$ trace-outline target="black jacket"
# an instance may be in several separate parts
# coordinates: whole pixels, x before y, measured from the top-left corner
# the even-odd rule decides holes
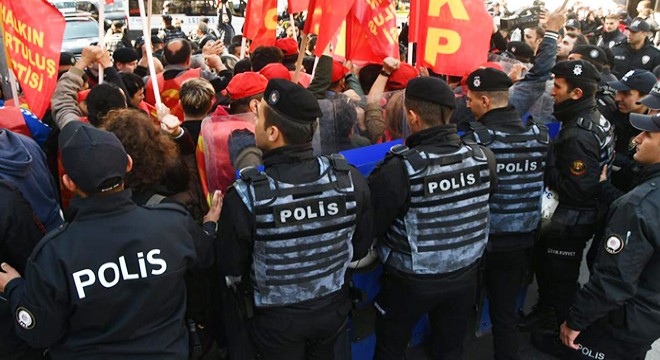
[[[28,257],[45,232],[43,225],[37,218],[30,205],[17,188],[8,181],[0,180],[0,229],[0,263],[5,262],[15,268],[20,273],[24,273]],[[0,348],[0,358],[1,358],[27,350],[27,346],[14,333],[15,314],[10,309],[7,301],[0,299]]]
[[[556,106],[555,116],[562,122],[562,127],[558,136],[553,142],[549,151],[544,178],[547,186],[559,194],[559,205],[553,216],[553,220],[561,221],[566,225],[595,223],[597,216],[597,199],[600,189],[600,175],[602,170],[600,164],[600,145],[592,132],[579,126],[576,121],[580,117],[590,118],[597,122],[601,115],[596,109],[594,99],[593,98],[578,101],[569,108],[558,111]]]
[[[27,264],[23,279],[9,281],[5,292],[12,310],[22,322],[17,320],[17,334],[33,347],[49,347],[51,359],[177,359],[186,360],[188,355],[188,339],[184,319],[186,290],[183,276],[189,267],[210,265],[210,244],[196,243],[190,229],[196,226],[185,210],[176,205],[160,205],[148,208],[139,207],[131,201],[131,190],[98,197],[76,198],[71,202],[67,222],[59,229],[48,234],[35,248]]]
[[[377,238],[382,238],[399,214],[407,213],[410,202],[410,192],[409,177],[405,169],[403,161],[400,157],[388,155],[383,162],[378,165],[370,175],[368,179],[371,192],[373,208],[378,210],[378,216],[374,217],[373,235]],[[408,137],[405,142],[408,147],[422,150],[437,154],[450,153],[455,151],[464,144],[458,135],[455,123],[437,126],[420,131]],[[465,271],[466,278],[455,273],[432,275],[412,275],[399,272],[393,269],[389,269],[393,274],[411,281],[418,279],[442,281],[448,279],[459,283],[473,274],[472,268]],[[496,165],[494,154],[489,149],[482,147],[488,159],[491,176],[490,183],[491,193],[497,188]]]
[[[216,251],[216,257],[220,272],[222,276],[243,276],[244,281],[248,279],[250,267],[252,262],[253,236],[255,231],[254,216],[244,204],[235,188],[230,186],[224,198],[223,209],[219,222],[219,239]],[[310,143],[302,145],[291,145],[282,147],[266,152],[263,157],[265,172],[272,178],[286,182],[300,184],[306,183],[316,180],[320,173],[320,169],[317,158],[314,154]],[[366,255],[372,243],[371,227],[373,212],[370,206],[371,201],[368,187],[364,178],[355,168],[351,168],[351,176],[354,184],[357,207],[356,229],[353,238],[353,260],[361,259]],[[269,311],[288,311],[294,309],[304,311],[318,309],[341,300],[349,301],[344,291],[332,293],[321,298],[308,301],[290,306],[277,308],[269,308]]]
[[[571,329],[581,331],[600,320],[617,337],[628,342],[649,345],[660,336],[660,257],[658,252],[660,248],[660,224],[657,220],[660,216],[660,164],[655,164],[645,168],[641,176],[641,184],[613,204],[607,218],[607,225],[589,281],[577,294],[574,306],[570,310],[567,323]]]
[[[482,116],[478,121],[489,129],[511,134],[524,133],[528,130],[527,126],[523,123],[517,111],[514,107],[509,105],[508,107],[491,110]],[[533,246],[535,238],[534,232],[528,233],[498,235],[490,234],[487,249],[489,251],[511,251],[523,249]],[[470,132],[465,132],[463,139],[471,139]]]
[[[619,44],[626,41],[626,36],[618,29],[614,30],[616,31],[611,32],[607,32],[603,31],[602,35],[598,39],[597,45],[601,47],[610,49]]]
[[[644,45],[641,49],[637,50],[632,49],[629,43],[625,42],[615,46],[611,49],[614,55],[614,66],[611,72],[619,79],[629,71],[635,69],[644,69],[652,72],[654,68],[660,64],[660,51],[654,47],[647,38]]]

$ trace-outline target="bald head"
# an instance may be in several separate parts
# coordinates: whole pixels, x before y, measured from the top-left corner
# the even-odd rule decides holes
[[[176,39],[167,43],[164,49],[164,57],[168,64],[173,65],[180,65],[189,66],[190,62],[191,54],[191,48],[190,44],[187,40],[183,39]]]

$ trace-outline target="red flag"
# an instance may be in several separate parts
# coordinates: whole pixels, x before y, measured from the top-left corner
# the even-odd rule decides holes
[[[9,66],[13,71],[22,89],[31,112],[41,119],[50,104],[50,99],[56,86],[60,54],[65,24],[62,14],[52,5],[45,0],[28,1],[22,0],[1,0],[0,5],[1,23],[4,33],[4,43]]]
[[[419,4],[417,31],[417,64],[430,68],[435,72],[446,75],[461,76],[467,71],[477,68],[479,64],[486,62],[492,30],[492,19],[486,11],[483,0],[417,0]]]
[[[347,18],[347,59],[358,65],[362,65],[366,63],[382,63],[383,59],[389,56],[398,58],[399,54],[398,37],[395,8],[392,1],[386,0],[379,3],[367,0],[356,0]]]
[[[315,54],[320,57],[327,46],[335,37],[352,6],[355,0],[310,0],[309,5],[307,18],[304,31],[305,34],[314,34],[318,35],[317,42],[315,50]]]
[[[114,4],[114,0],[105,0],[105,2],[107,5]],[[143,0],[139,0],[141,1]]]
[[[287,0],[288,4],[288,13],[291,14],[299,13],[307,10],[309,5],[309,0]]]
[[[248,3],[245,17],[244,30],[243,35],[252,41],[250,48],[255,49],[260,46],[274,46],[276,39],[277,17],[277,0],[250,0]]]
[[[410,6],[408,26],[408,43],[417,43],[417,38],[419,19],[419,0],[410,0]]]

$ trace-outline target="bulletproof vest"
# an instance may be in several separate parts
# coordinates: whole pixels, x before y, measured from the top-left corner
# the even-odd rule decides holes
[[[347,161],[338,154],[328,158],[319,156],[320,174],[319,179],[303,184],[292,184],[276,180],[253,167],[243,169],[240,173],[241,178],[235,184],[238,193],[255,217],[254,249],[252,257],[251,280],[254,291],[254,298],[256,307],[283,306],[321,297],[339,290],[343,286],[345,273],[353,255],[352,239],[356,226],[356,204],[354,187]]]
[[[577,120],[577,126],[590,131],[598,141],[599,145],[599,165],[601,169],[606,165],[608,166],[608,172],[610,172],[611,166],[614,160],[614,151],[615,141],[613,128],[609,121],[603,116],[597,112],[589,117],[579,117]]]
[[[550,140],[547,126],[539,125],[532,122],[525,133],[511,134],[487,128],[479,122],[469,124],[473,131],[471,135],[475,142],[487,146],[494,152],[497,163],[498,187],[489,200],[490,218],[490,234],[517,233],[527,233],[535,230],[539,224],[541,215],[540,210],[541,202],[544,186],[543,177],[546,157]]]
[[[454,152],[446,154],[435,154],[398,145],[389,150],[393,155],[401,157],[409,178],[410,202],[408,212],[401,215],[395,220],[378,246],[379,255],[384,263],[401,271],[414,274],[441,274],[461,269],[475,262],[483,254],[488,238],[488,201],[490,189],[490,175],[487,158],[479,146],[463,146]]]

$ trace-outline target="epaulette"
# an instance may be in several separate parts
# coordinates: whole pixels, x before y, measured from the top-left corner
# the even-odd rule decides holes
[[[31,257],[35,257],[48,242],[57,237],[65,232],[70,223],[66,222],[47,233],[37,244],[33,250]]]
[[[185,215],[189,214],[187,210],[182,205],[175,203],[160,203],[158,204],[149,205],[142,207],[144,208],[149,209],[162,210],[160,209],[175,211]]]

